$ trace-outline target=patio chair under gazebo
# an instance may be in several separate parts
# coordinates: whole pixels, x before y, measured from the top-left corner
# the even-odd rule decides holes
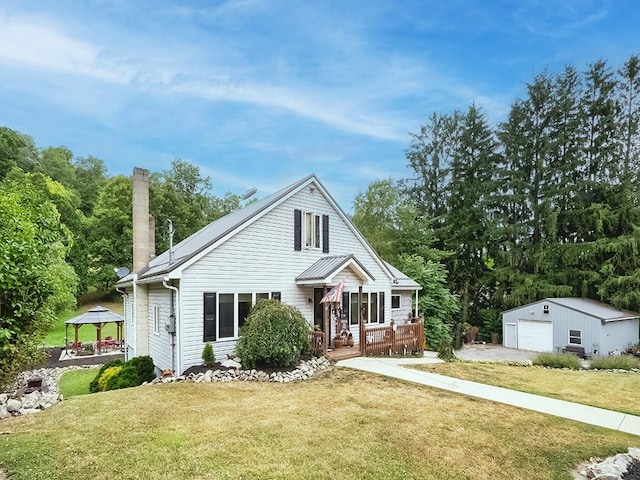
[[[96,306],[84,313],[65,322],[65,351],[68,347],[68,326],[73,325],[75,332],[74,341],[73,345],[77,356],[80,350],[78,338],[78,332],[79,328],[86,324],[93,324],[96,328],[97,341],[96,346],[96,353],[100,354],[103,347],[102,332],[102,328],[109,323],[116,323],[116,329],[117,333],[114,345],[122,345],[123,337],[123,330],[124,318],[120,315],[113,312],[102,306]]]

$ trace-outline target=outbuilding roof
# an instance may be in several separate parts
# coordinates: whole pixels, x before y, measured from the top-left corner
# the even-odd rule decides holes
[[[610,322],[635,319],[640,318],[640,313],[622,309],[618,309],[611,305],[594,300],[584,298],[570,297],[565,298],[548,298],[529,304],[532,305],[542,303],[549,303],[559,305],[595,318],[605,322]],[[508,311],[516,310],[515,308]],[[522,308],[526,306],[516,308]]]

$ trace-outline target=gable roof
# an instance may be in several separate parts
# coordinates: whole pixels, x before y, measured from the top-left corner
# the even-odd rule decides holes
[[[296,283],[301,284],[312,284],[320,282],[333,282],[332,277],[347,267],[352,269],[362,280],[367,281],[376,280],[354,255],[350,254],[351,255],[331,256],[321,258],[296,277]]]
[[[301,188],[313,182],[317,185],[337,212],[389,277],[394,278],[392,274],[385,263],[371,247],[314,174],[310,174],[294,183],[264,198],[214,221],[177,244],[173,248],[173,259],[171,263],[168,250],[149,261],[148,267],[139,272],[138,279],[150,279],[165,275],[194,260],[212,246],[234,232],[261,216],[269,210],[282,202]],[[117,282],[118,286],[128,284],[135,278],[134,274],[130,274]]]
[[[385,261],[387,268],[391,271],[394,276],[392,286],[392,290],[421,290],[422,286],[392,265]]]
[[[640,313],[624,310],[617,309],[611,305],[594,300],[583,298],[571,297],[565,298],[547,298],[527,305],[533,305],[541,303],[549,303],[562,306],[571,310],[579,312],[597,319],[603,322],[610,322],[635,319],[640,318]],[[511,311],[528,306],[526,305],[506,311]]]

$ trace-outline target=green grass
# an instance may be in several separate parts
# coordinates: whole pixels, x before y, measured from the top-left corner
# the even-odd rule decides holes
[[[608,371],[584,371],[551,369],[536,366],[530,367],[509,365],[496,363],[455,361],[457,362],[422,365],[413,367],[421,370],[453,377],[550,397],[640,416],[640,374],[632,373],[616,373]]]
[[[593,456],[606,457],[637,443],[637,437],[491,402],[484,401],[362,372],[335,369],[313,380],[292,384],[243,382],[157,385],[127,389],[71,398],[40,414],[3,419],[0,440],[0,466],[12,480],[87,478],[106,479],[292,479],[476,479],[571,479],[570,469]]]
[[[50,331],[43,341],[45,345],[49,347],[56,346],[64,346],[65,342],[65,323],[66,321],[87,311],[98,304],[116,313],[123,314],[123,305],[121,301],[117,302],[107,302],[103,301],[98,303],[85,305],[73,311],[67,311],[60,315]],[[91,342],[96,341],[96,328],[92,325],[84,325],[78,329],[79,337],[79,341],[84,342]],[[102,330],[102,339],[109,335],[116,339],[116,323],[109,323]],[[74,327],[70,326],[68,330],[68,341],[73,342],[75,333]]]
[[[59,381],[59,386],[60,392],[66,400],[67,399],[76,396],[86,395],[90,393],[89,386],[90,382],[94,379],[100,368],[83,368],[83,369],[67,371],[61,377]]]

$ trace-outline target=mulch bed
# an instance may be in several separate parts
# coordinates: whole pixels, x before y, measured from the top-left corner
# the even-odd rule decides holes
[[[90,365],[101,365],[107,361],[116,360],[124,360],[124,354],[101,356],[90,356],[61,361],[59,359],[63,349],[62,347],[54,347],[50,348],[45,348],[45,359],[34,368],[49,368]]]
[[[207,370],[211,370],[213,371],[218,370],[225,371],[230,369],[230,368],[222,366],[220,362],[215,362],[212,367],[207,367],[203,365],[192,366],[183,373],[186,377],[187,376],[192,373],[196,374],[201,373],[206,373]],[[296,369],[298,366],[290,367],[283,367],[261,366],[257,366],[254,370],[262,371],[269,375],[272,373],[283,372],[289,372]],[[311,359],[313,355],[302,355],[300,359],[302,361],[307,361]],[[243,371],[247,368],[242,367]]]

